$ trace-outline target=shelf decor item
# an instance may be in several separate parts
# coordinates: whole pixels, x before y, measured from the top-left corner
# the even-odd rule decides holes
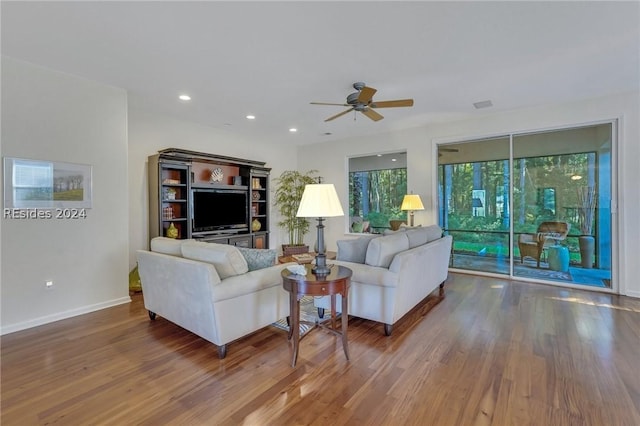
[[[171,206],[167,206],[163,208],[163,219],[166,220],[174,219],[174,214],[173,209]]]
[[[175,226],[173,222],[171,222],[169,227],[167,228],[166,235],[169,238],[177,238],[179,234],[178,230]]]
[[[210,182],[214,183],[218,183],[223,181],[224,175],[222,169],[223,168],[218,167],[213,169],[211,173]]]
[[[176,190],[173,188],[167,188],[165,191],[165,198],[166,200],[170,200],[172,201],[176,199]]]
[[[262,226],[261,222],[256,218],[254,218],[252,222],[252,231],[256,232],[260,230]]]

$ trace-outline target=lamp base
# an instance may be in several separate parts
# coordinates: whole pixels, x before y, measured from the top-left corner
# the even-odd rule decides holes
[[[331,272],[331,268],[332,267],[324,265],[326,266],[320,267],[315,266],[312,268],[312,272],[316,275],[327,275]]]
[[[331,271],[331,267],[326,265],[326,256],[324,252],[321,252],[316,255],[316,264],[312,268],[312,272],[317,275],[328,275]]]

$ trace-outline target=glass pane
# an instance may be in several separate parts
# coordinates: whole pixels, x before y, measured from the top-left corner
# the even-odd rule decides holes
[[[382,233],[391,227],[391,221],[406,220],[406,212],[401,211],[401,207],[404,196],[407,192],[406,152],[396,152],[391,153],[349,158],[349,232],[360,233]]]
[[[453,246],[452,267],[456,268],[504,274],[509,274],[510,245],[509,240],[509,193],[510,177],[509,154],[509,136],[438,146],[439,168],[439,222],[444,231],[453,236]]]
[[[611,288],[611,225],[609,209],[612,189],[611,166],[612,127],[610,123],[594,126],[518,136],[514,136],[513,147],[513,187],[514,267],[514,275],[547,280]]]

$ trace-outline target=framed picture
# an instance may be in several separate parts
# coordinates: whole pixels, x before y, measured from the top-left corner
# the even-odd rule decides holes
[[[60,162],[4,157],[4,208],[91,208],[92,202],[92,166],[88,165]]]

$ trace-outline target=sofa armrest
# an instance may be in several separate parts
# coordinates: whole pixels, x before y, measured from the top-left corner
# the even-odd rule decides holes
[[[220,344],[216,333],[215,320],[213,312],[213,287],[218,285],[221,281],[213,265],[180,257],[142,250],[138,250],[137,255],[139,271],[142,287],[145,308],[174,323],[216,344]]]

